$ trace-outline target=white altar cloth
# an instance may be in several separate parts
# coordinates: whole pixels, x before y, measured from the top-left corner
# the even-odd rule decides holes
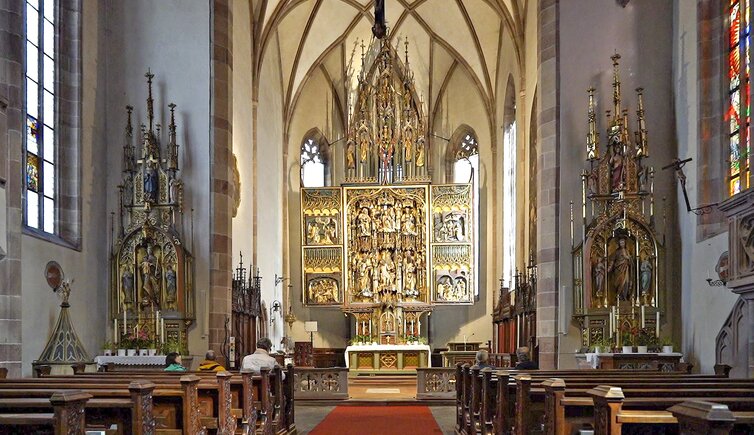
[[[430,346],[426,345],[350,345],[345,350],[345,359],[346,367],[349,368],[350,361],[349,358],[349,352],[369,352],[392,351],[423,351],[427,352],[427,361],[428,367],[431,367],[431,357],[430,359],[431,350]]]
[[[594,369],[598,369],[599,365],[600,356],[611,356],[616,355],[613,353],[586,353],[582,354],[576,354],[576,358],[580,358],[580,355],[584,355],[586,362]],[[626,355],[647,355],[651,354],[661,356],[683,356],[683,354],[675,352],[673,353],[643,353],[633,352]]]
[[[93,359],[98,366],[104,366],[110,363],[114,363],[117,365],[137,365],[144,366],[148,365],[161,366],[165,367],[166,355],[159,356],[97,356]]]

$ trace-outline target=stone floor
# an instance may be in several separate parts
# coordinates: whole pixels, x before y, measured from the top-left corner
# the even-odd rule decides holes
[[[308,434],[318,424],[336,407],[332,406],[312,406],[304,405],[295,407],[295,418],[297,430],[299,434],[304,435]],[[455,408],[452,406],[430,406],[430,409],[439,427],[443,430],[443,434],[450,435],[454,434],[455,416]]]

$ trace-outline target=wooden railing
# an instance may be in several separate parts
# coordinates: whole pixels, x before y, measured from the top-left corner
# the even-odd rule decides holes
[[[439,368],[417,368],[417,386],[416,399],[454,399],[456,388],[456,375],[455,368],[448,368],[443,367]]]
[[[297,367],[295,371],[293,388],[295,400],[309,400],[313,399],[336,400],[348,400],[348,375],[349,369],[340,367],[330,368],[311,368]]]

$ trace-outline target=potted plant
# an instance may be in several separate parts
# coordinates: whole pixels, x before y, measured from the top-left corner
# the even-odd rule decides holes
[[[634,340],[637,346],[638,353],[648,353],[648,348],[652,341],[653,336],[648,331],[644,329],[640,329],[635,336]]]
[[[103,344],[102,348],[103,350],[103,355],[108,356],[112,356],[116,348],[115,344],[108,340],[106,340]]]
[[[674,346],[673,345],[672,339],[669,337],[663,337],[661,341],[662,349],[662,353],[673,353]]]
[[[592,350],[597,354],[602,353],[608,353],[612,350],[613,344],[612,338],[605,337],[601,337],[593,342],[592,346]]]
[[[424,337],[418,337],[417,342],[422,345],[426,345],[427,343],[427,339]]]
[[[637,327],[629,327],[627,326],[621,329],[621,333],[622,353],[633,353],[633,346],[636,340],[639,331]]]
[[[134,333],[130,333],[130,334],[124,337],[121,341],[121,345],[126,351],[126,356],[137,356],[137,346],[138,348],[137,338]]]

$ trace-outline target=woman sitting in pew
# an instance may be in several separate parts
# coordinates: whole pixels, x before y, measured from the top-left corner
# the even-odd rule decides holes
[[[171,352],[166,356],[166,360],[165,367],[164,371],[186,371],[186,368],[182,364],[181,356],[176,352]]]

